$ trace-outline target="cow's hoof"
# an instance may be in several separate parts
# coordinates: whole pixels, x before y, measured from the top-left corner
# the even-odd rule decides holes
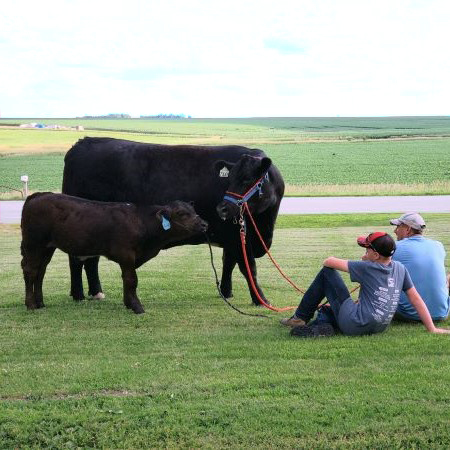
[[[135,314],[141,314],[146,312],[142,306],[142,305],[132,305],[131,308]]]
[[[261,303],[257,302],[259,303],[253,303],[252,302],[253,306],[258,307],[265,307],[265,305]],[[271,303],[269,301],[265,300],[264,299],[265,304],[271,306]]]
[[[222,296],[226,298],[227,299],[233,298],[233,292],[231,290],[227,289],[222,289],[221,287],[220,291]]]
[[[103,292],[99,292],[91,297],[94,299],[98,299],[100,300],[105,299],[105,294]]]

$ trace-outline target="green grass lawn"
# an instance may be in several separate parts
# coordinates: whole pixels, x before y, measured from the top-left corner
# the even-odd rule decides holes
[[[102,259],[101,274],[107,299],[78,302],[70,300],[67,257],[58,250],[49,266],[44,285],[45,309],[33,312],[26,311],[20,263],[20,228],[13,224],[0,227],[0,343],[0,448],[220,448],[448,448],[450,444],[449,399],[446,388],[450,381],[448,361],[450,338],[427,333],[421,325],[394,324],[384,334],[355,338],[340,336],[322,340],[302,340],[290,337],[287,329],[277,323],[284,314],[252,308],[243,277],[235,271],[233,304],[247,312],[266,313],[268,319],[241,316],[225,305],[217,295],[207,246],[175,248],[162,253],[138,270],[139,294],[147,314],[134,315],[122,305],[120,272],[116,264]],[[280,216],[272,251],[286,272],[302,287],[306,287],[327,255],[359,259],[362,251],[355,243],[355,236],[377,229],[393,231],[387,224],[388,215]],[[275,306],[297,305],[298,295],[279,277],[266,258],[258,260],[259,281],[268,297]],[[450,247],[449,214],[425,215],[431,235]],[[221,268],[221,250],[214,248],[215,264]]]

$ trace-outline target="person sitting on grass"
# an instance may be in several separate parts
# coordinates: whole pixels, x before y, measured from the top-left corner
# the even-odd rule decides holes
[[[415,212],[407,212],[397,219],[391,219],[390,223],[396,226],[394,232],[397,238],[397,249],[393,258],[405,265],[417,290],[426,304],[433,321],[441,321],[447,319],[450,309],[450,298],[448,280],[445,269],[445,262],[446,252],[441,242],[423,236],[426,225],[421,215]],[[402,292],[393,320],[413,322],[420,322],[420,317]]]
[[[450,329],[444,329],[435,327],[427,308],[413,284],[406,268],[400,262],[391,260],[397,246],[391,236],[384,232],[378,231],[370,234],[366,237],[362,236],[357,239],[357,244],[367,249],[361,261],[350,261],[329,256],[324,262],[322,268],[311,285],[305,293],[294,315],[290,318],[281,319],[281,324],[293,328],[291,334],[303,337],[328,336],[334,334],[334,329],[330,323],[307,325],[322,301],[326,296],[330,304],[331,310],[339,330],[346,335],[365,335],[383,332],[388,327],[396,311],[401,291],[405,292],[428,331],[434,333],[450,333]],[[360,283],[359,299],[356,303],[351,299],[350,294],[343,280],[338,271],[349,272],[351,281]]]

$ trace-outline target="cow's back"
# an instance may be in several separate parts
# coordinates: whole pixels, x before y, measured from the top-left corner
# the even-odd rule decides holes
[[[215,163],[219,160],[236,161],[244,154],[251,154],[255,156],[263,156],[264,152],[237,146],[218,146],[214,147],[185,145],[164,145],[143,143],[111,138],[84,138],[76,143],[66,154],[64,171],[62,192],[67,194],[95,200],[158,204],[165,204],[173,200],[194,201],[198,213],[211,220],[216,205],[220,202],[227,187],[227,178],[220,178],[215,169]]]

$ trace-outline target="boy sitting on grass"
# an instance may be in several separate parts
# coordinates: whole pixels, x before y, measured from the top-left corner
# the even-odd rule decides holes
[[[312,318],[318,306],[325,297],[329,300],[334,322],[342,333],[346,335],[364,335],[382,332],[388,327],[396,311],[401,291],[404,291],[428,331],[434,333],[450,333],[450,329],[439,328],[435,327],[428,310],[413,284],[406,268],[400,262],[391,260],[397,246],[391,236],[384,232],[374,232],[365,237],[359,237],[356,242],[367,250],[361,261],[350,261],[333,257],[329,257],[324,261],[323,266],[313,282],[304,295],[294,315],[290,318],[281,319],[281,324],[292,327],[291,334],[304,337],[327,336],[334,334],[334,329],[330,323],[319,323],[307,325],[308,321]],[[338,271],[349,272],[351,281],[360,283],[360,292],[358,301],[354,303]]]

